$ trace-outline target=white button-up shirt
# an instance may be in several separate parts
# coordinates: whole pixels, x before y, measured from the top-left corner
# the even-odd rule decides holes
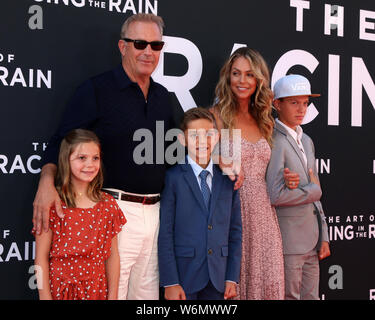
[[[307,159],[303,145],[301,141],[301,140],[303,133],[301,126],[297,126],[296,129],[297,130],[294,130],[286,125],[278,119],[275,120],[279,123],[279,124],[283,126],[296,142],[303,156],[304,161],[306,168],[307,166]]]

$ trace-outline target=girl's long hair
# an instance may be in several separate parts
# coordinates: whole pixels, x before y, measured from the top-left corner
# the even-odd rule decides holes
[[[268,66],[262,56],[256,50],[245,47],[241,47],[235,51],[225,63],[220,72],[220,77],[215,90],[215,108],[223,123],[224,128],[230,129],[230,133],[234,127],[234,119],[238,109],[238,103],[236,97],[231,89],[231,83],[230,79],[232,66],[235,60],[242,57],[248,60],[250,64],[252,72],[256,79],[257,83],[257,87],[249,102],[249,112],[255,120],[259,128],[261,133],[270,145],[272,145],[272,135],[274,123],[274,119],[272,116],[272,102],[273,94],[270,88],[270,79]]]
[[[70,157],[79,144],[93,142],[98,145],[100,150],[100,141],[94,132],[82,129],[74,129],[67,134],[61,143],[58,161],[58,168],[55,183],[58,194],[68,207],[76,207],[75,200],[77,195],[75,194],[71,179]],[[99,172],[96,177],[89,183],[88,190],[88,196],[91,200],[96,202],[102,200],[101,190],[103,183],[103,177],[102,162],[101,160]]]

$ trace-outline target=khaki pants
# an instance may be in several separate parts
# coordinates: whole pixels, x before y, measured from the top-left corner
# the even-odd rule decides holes
[[[285,300],[319,300],[319,265],[318,254],[315,248],[306,254],[284,254],[285,282]]]
[[[157,246],[159,227],[159,220],[160,202],[152,205],[144,205],[140,203],[118,200],[117,203],[125,215],[127,222],[118,235],[118,247],[120,258],[120,272],[118,300],[159,300],[159,286],[158,253]],[[140,195],[143,196],[155,196],[155,194],[150,195]],[[115,189],[108,190],[119,191]]]

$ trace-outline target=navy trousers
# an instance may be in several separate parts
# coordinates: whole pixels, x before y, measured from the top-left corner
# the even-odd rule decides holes
[[[212,285],[211,281],[209,281],[205,288],[195,293],[190,294],[186,294],[186,299],[189,300],[224,300],[224,293],[217,291],[217,289]]]

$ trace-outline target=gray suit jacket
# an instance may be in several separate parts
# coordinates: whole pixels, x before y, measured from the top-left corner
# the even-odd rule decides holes
[[[284,254],[303,254],[308,252],[316,247],[318,251],[322,241],[329,241],[328,234],[328,230],[324,214],[320,200],[322,192],[320,187],[310,181],[310,177],[308,171],[309,168],[313,169],[314,174],[318,177],[315,162],[315,152],[313,143],[310,137],[305,134],[301,138],[307,159],[307,168],[303,159],[303,155],[292,136],[288,133],[286,129],[276,122],[273,135],[273,145],[271,158],[268,167],[266,177],[269,195],[273,206],[275,206],[278,218],[283,241],[283,248]],[[298,188],[293,190],[287,188],[284,181],[283,172],[284,168],[288,168],[293,172],[299,173],[300,181]]]

